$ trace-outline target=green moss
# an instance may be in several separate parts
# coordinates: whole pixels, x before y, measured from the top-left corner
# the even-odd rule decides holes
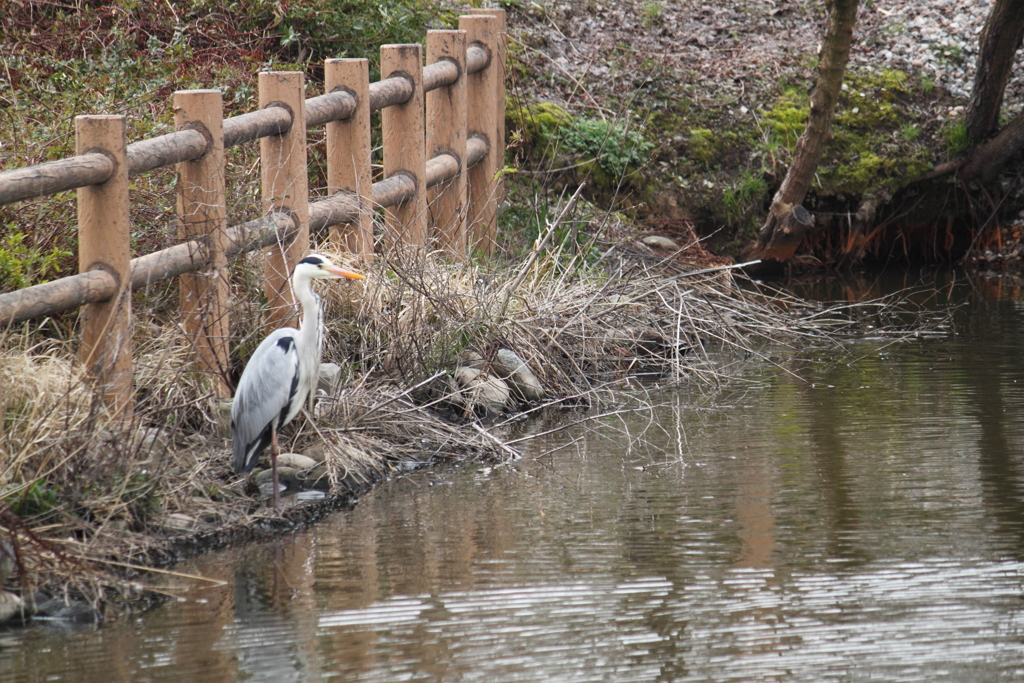
[[[844,85],[835,119],[835,125],[851,129],[872,130],[884,126],[896,126],[901,120],[895,103],[900,95],[908,92],[907,88],[908,78],[902,72],[887,70],[882,72],[862,77],[852,76]]]
[[[690,159],[701,162],[706,167],[710,167],[717,153],[717,144],[715,135],[711,130],[704,128],[696,128],[691,130],[688,142],[688,150]]]
[[[792,87],[786,89],[769,110],[760,112],[769,137],[775,143],[792,151],[804,129],[809,111],[809,97],[805,91]]]
[[[816,176],[818,183],[816,188],[821,194],[855,196],[871,190],[894,191],[927,169],[932,156],[919,135],[921,129],[910,121],[903,103],[924,90],[924,83],[915,85],[905,73],[893,69],[874,73],[852,72],[845,77],[832,128],[832,138],[827,145]],[[792,152],[805,124],[808,111],[809,96],[803,90],[787,87],[768,111],[762,112],[769,141]],[[767,140],[758,146],[766,150]]]
[[[836,188],[849,193],[862,193],[868,190],[874,180],[890,166],[886,161],[871,152],[864,151],[856,160],[850,160],[846,163],[837,165],[828,176],[828,180]]]
[[[531,146],[538,146],[548,143],[558,130],[572,122],[572,116],[562,108],[555,104],[547,102],[539,102],[524,107],[513,104],[508,110],[508,118],[521,135],[524,142]]]
[[[589,178],[594,187],[601,189],[611,189],[616,183],[616,178],[606,172],[602,166],[595,160],[580,163],[577,168],[580,175]]]

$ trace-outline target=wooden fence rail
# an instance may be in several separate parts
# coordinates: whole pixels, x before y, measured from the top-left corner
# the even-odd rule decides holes
[[[0,172],[0,206],[105,182],[115,171],[110,157],[98,151],[27,167]],[[181,130],[131,144],[127,148],[129,178],[184,161],[197,159],[206,153],[210,142],[199,130]],[[265,137],[284,133],[291,129],[292,115],[287,109],[275,107],[224,119],[224,148],[230,148]],[[351,117],[357,108],[356,98],[350,93],[341,91],[310,98],[306,103],[306,124],[308,128]],[[406,102],[412,95],[412,84],[404,78],[395,77],[372,83],[369,87],[371,112]],[[424,90],[429,91],[451,85],[459,76],[451,62],[444,61],[424,67]],[[467,75],[482,71],[488,63],[488,54],[479,44],[467,48]]]
[[[261,110],[223,119],[220,91],[181,91],[175,94],[175,132],[125,145],[123,116],[76,116],[76,156],[0,173],[0,205],[77,188],[80,274],[0,295],[0,326],[83,307],[81,358],[109,404],[124,416],[132,409],[130,290],[179,276],[183,326],[195,344],[198,365],[213,375],[215,394],[228,398],[228,319],[226,263],[241,253],[265,249],[264,289],[268,300],[267,325],[275,327],[293,320],[295,313],[287,276],[308,248],[310,232],[331,229],[331,241],[365,260],[373,259],[372,213],[385,210],[385,248],[420,248],[433,241],[460,258],[470,245],[489,253],[494,243],[494,219],[502,191],[499,178],[504,148],[504,10],[478,10],[460,19],[458,31],[428,31],[426,67],[420,45],[381,46],[382,80],[369,84],[366,59],[327,59],[325,95],[305,99],[302,73],[273,72],[259,74]],[[174,164],[178,171],[177,206],[181,244],[133,259],[129,257],[128,177]],[[226,149],[259,139],[265,215],[232,227],[227,227],[223,154]],[[309,203],[306,176],[306,129],[327,125],[328,197]],[[371,183],[370,112],[383,111],[384,179]]]

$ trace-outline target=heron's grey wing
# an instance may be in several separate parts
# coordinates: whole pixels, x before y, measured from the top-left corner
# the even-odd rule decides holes
[[[295,345],[295,335],[299,332],[291,328],[282,328],[271,333],[256,349],[245,368],[239,383],[232,406],[233,452],[235,472],[250,472],[261,452],[270,444],[271,424],[284,416],[291,398],[298,389],[299,358]]]

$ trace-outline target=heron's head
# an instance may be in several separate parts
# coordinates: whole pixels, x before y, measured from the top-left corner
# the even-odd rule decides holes
[[[309,254],[297,264],[294,273],[294,278],[321,279],[337,279],[341,278],[360,279],[365,279],[364,275],[338,267],[325,256],[317,254]]]

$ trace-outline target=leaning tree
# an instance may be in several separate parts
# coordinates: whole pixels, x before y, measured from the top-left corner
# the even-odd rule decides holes
[[[1014,62],[1015,56],[1024,39],[1024,3],[1019,0],[995,0],[980,37],[977,69],[971,97],[965,113],[967,138],[977,145],[967,153],[955,167],[961,171],[960,179],[967,184],[980,183],[989,185],[1006,162],[1024,147],[1024,114],[1020,114],[1000,130],[998,124],[1004,93]]]
[[[999,120],[1005,91],[1018,50],[1024,41],[1024,0],[995,0],[979,38],[979,50],[975,80],[963,121],[967,139],[974,145],[958,158],[938,165],[918,180],[926,181],[955,172],[960,185],[974,195],[980,187],[991,200],[989,188],[1000,194],[994,182],[1009,161],[1024,149],[1024,112],[999,129]],[[859,0],[826,0],[827,18],[817,74],[806,125],[794,151],[792,164],[774,198],[767,218],[750,255],[768,263],[789,261],[813,222],[811,214],[801,205],[809,190],[826,144],[831,137],[832,121],[848,59]]]
[[[802,203],[810,188],[825,147],[831,136],[832,122],[849,54],[860,0],[826,0],[827,19],[820,54],[817,77],[810,100],[810,108],[805,128],[796,145],[792,162],[780,187],[774,196],[768,217],[760,231],[753,255],[763,261],[786,261],[791,258],[803,237],[812,225],[813,219]]]
[[[1006,86],[1014,64],[1016,54],[1024,39],[1024,3],[1019,0],[995,0],[979,39],[979,54],[972,92],[964,117],[966,137],[974,145],[957,158],[938,165],[923,177],[929,179],[955,172],[964,187],[991,186],[1006,163],[1024,148],[1024,114],[1019,114],[1001,129],[998,125]]]

